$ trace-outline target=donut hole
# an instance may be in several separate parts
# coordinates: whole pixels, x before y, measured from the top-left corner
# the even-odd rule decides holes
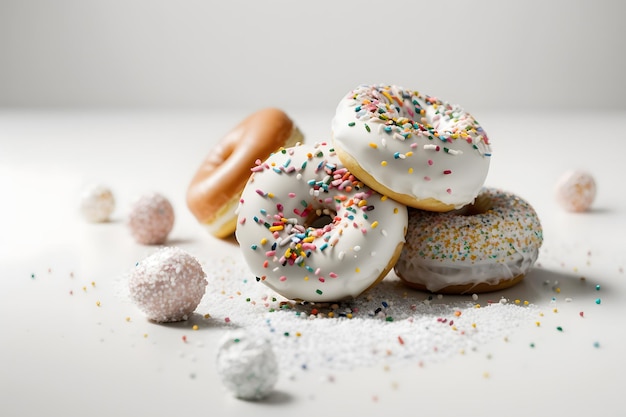
[[[211,171],[225,162],[234,154],[237,146],[237,142],[230,140],[224,140],[222,143],[218,144],[208,156],[206,160],[209,162],[210,170]]]
[[[227,143],[223,148],[221,153],[220,158],[224,161],[228,160],[233,154],[237,145],[234,143]]]
[[[333,223],[336,215],[336,211],[326,208],[313,211],[309,214],[305,220],[304,225],[307,228],[322,229],[329,225]]]

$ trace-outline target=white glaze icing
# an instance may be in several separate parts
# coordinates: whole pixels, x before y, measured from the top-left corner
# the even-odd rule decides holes
[[[332,124],[334,146],[349,154],[374,180],[393,192],[404,195],[415,203],[410,205],[420,208],[418,200],[432,198],[445,204],[459,208],[473,201],[483,185],[489,169],[491,151],[487,135],[473,117],[458,106],[449,104],[438,99],[396,86],[372,85],[361,85],[347,95],[339,102]],[[381,190],[374,182],[369,187]]]
[[[322,143],[314,145],[301,145],[278,152],[256,167],[244,190],[238,210],[237,238],[250,269],[258,279],[286,298],[310,301],[334,301],[359,295],[391,268],[391,264],[399,254],[398,248],[403,244],[407,225],[407,211],[406,206],[384,197],[355,179],[343,166],[329,144]],[[317,218],[330,216],[328,225],[310,224]]]
[[[463,213],[463,210],[445,213],[435,213],[418,210],[410,210],[406,244],[395,267],[396,273],[405,281],[425,287],[433,293],[449,286],[486,284],[494,285],[503,280],[508,280],[520,275],[525,275],[535,263],[543,238],[542,228],[536,213],[529,203],[513,194],[496,189],[486,188],[481,193],[479,199],[486,197],[485,201],[491,201],[490,209],[480,214]]]

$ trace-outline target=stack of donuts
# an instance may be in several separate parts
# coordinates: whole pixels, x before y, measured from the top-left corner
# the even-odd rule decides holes
[[[257,279],[287,298],[314,302],[335,301],[358,296],[382,280],[392,269],[404,283],[411,287],[432,292],[457,294],[487,292],[506,288],[520,281],[536,261],[542,241],[542,228],[536,213],[529,203],[510,192],[484,187],[491,159],[491,146],[488,136],[475,119],[460,107],[415,91],[392,85],[360,85],[340,99],[332,124],[332,133],[329,140],[305,144],[299,130],[284,112],[276,109],[266,109],[249,117],[228,136],[200,167],[188,189],[188,206],[202,224],[219,224],[210,231],[220,238],[235,233],[245,260]],[[231,176],[228,187],[216,191],[212,184],[221,183],[225,174]],[[232,173],[234,163],[249,171],[240,178]],[[245,150],[248,143],[255,143],[255,150]]]

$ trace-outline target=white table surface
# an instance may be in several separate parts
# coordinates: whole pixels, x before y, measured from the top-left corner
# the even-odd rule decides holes
[[[187,210],[184,199],[187,183],[212,145],[245,116],[247,112],[175,111],[56,111],[0,110],[0,319],[0,416],[252,415],[318,415],[335,411],[352,415],[486,415],[528,416],[543,415],[623,415],[622,393],[626,384],[626,335],[623,322],[626,312],[626,259],[623,239],[626,232],[625,173],[626,135],[623,128],[626,113],[495,113],[475,114],[492,139],[493,159],[486,185],[503,187],[531,201],[542,221],[545,238],[538,265],[519,286],[488,297],[527,300],[541,315],[519,326],[471,350],[420,365],[416,359],[385,361],[344,369],[297,369],[280,377],[275,393],[263,402],[240,401],[225,393],[215,371],[216,340],[229,328],[222,323],[191,330],[192,323],[164,326],[148,322],[132,303],[122,301],[115,285],[131,265],[155,249],[134,243],[123,224],[131,200],[145,191],[161,191],[173,202],[177,220],[167,244],[180,246],[202,260],[217,256],[240,260],[237,245],[208,236]],[[574,168],[590,170],[598,183],[598,195],[591,212],[571,215],[557,207],[552,186],[565,170]],[[77,211],[81,189],[91,182],[109,184],[116,196],[117,207],[110,224],[88,224]],[[328,139],[332,112],[298,111],[289,112],[310,141]],[[428,295],[408,290],[418,302]],[[560,293],[551,288],[557,280]]]

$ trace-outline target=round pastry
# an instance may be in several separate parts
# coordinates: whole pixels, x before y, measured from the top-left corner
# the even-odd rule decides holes
[[[192,256],[179,248],[171,247],[165,247],[138,263],[129,276],[130,297],[149,319],[158,322],[170,322],[186,320],[197,307],[204,294],[207,283],[206,276],[199,262]]]
[[[256,337],[241,330],[236,330],[225,335],[220,342],[217,359],[217,370],[222,382],[226,388],[238,398],[249,400],[259,400],[267,396],[273,389],[278,379],[278,364],[270,343],[267,339]]]
[[[172,205],[167,198],[160,194],[156,193],[151,193],[142,196],[135,201],[132,206],[128,216],[127,223],[131,234],[138,243],[149,245],[163,244],[173,227],[174,221],[174,213]]]
[[[332,123],[333,135],[333,144],[342,163],[358,178],[377,191],[409,206],[426,210],[442,212],[461,207],[472,202],[484,184],[490,163],[491,150],[487,135],[475,119],[458,106],[449,104],[438,99],[396,86],[374,85],[361,85],[341,100]]]
[[[572,170],[564,173],[558,180],[555,187],[557,201],[561,207],[570,212],[582,212],[586,211],[591,207],[596,195],[596,184],[592,175],[586,171]]]
[[[384,278],[399,256],[407,226],[407,207],[379,194],[363,184],[344,167],[329,144],[320,143],[313,145],[303,145],[285,149],[273,155],[254,169],[241,198],[236,236],[243,250],[244,257],[257,279],[288,299],[309,301],[334,301],[357,296]]]
[[[513,194],[500,190],[484,188],[473,204],[452,212],[438,213],[410,209],[406,244],[395,267],[396,274],[409,286],[433,292],[454,294],[487,292],[506,288],[520,282],[536,261],[543,238],[542,227],[535,211],[528,202]]]
[[[222,239],[235,232],[237,216],[235,212],[241,193],[250,174],[250,170],[257,160],[263,160],[282,147],[292,146],[303,140],[303,136],[292,120],[281,110],[274,108],[266,108],[250,115],[225,136],[210,152],[197,171],[187,190],[187,206],[200,223],[204,225],[211,234]]]
[[[115,207],[115,202],[113,194],[109,188],[103,185],[94,184],[84,189],[84,190],[81,196],[81,202],[80,206],[82,215],[88,222],[95,223],[105,222],[108,221]]]

